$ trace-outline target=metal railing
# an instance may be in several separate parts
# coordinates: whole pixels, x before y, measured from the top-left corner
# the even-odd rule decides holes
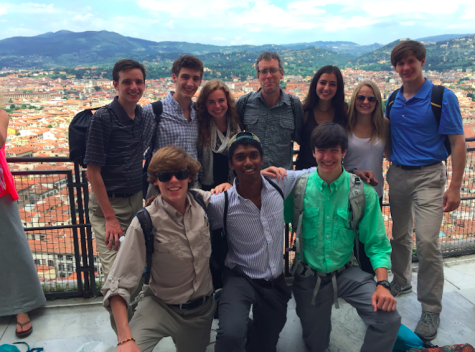
[[[30,168],[24,164],[35,164],[33,170],[12,171],[19,198],[18,203],[20,210],[20,215],[42,286],[46,297],[51,298],[80,297],[88,298],[97,293],[94,262],[98,262],[94,255],[94,242],[89,221],[87,208],[89,192],[84,172],[81,172],[78,164],[74,163],[67,157],[19,157],[15,158],[7,158],[7,162],[21,165],[25,168]],[[65,164],[51,170],[49,166],[59,163]],[[43,169],[44,162],[48,165],[47,169]]]
[[[104,278],[88,215],[89,188],[84,173],[78,164],[74,163],[67,157],[22,157],[18,158],[7,158],[8,163],[20,165],[24,170],[12,172],[20,198],[18,202],[20,209],[20,213],[32,253],[45,294],[49,298],[74,297],[87,297],[100,294],[99,289]],[[475,215],[473,211],[475,204],[475,160],[474,148],[468,148],[465,174],[461,192],[462,205],[453,213],[445,213],[439,241],[443,257],[457,256],[475,253]],[[289,276],[289,268],[294,258],[293,241],[290,225],[286,223],[284,256],[285,272]],[[383,205],[383,214],[387,232],[390,237],[392,223],[386,189]],[[451,178],[451,164],[450,157],[447,163],[448,185]],[[417,260],[416,250],[414,246],[413,262]],[[46,171],[37,165],[45,165],[49,165]],[[50,166],[59,163],[63,164],[54,166],[52,171]]]

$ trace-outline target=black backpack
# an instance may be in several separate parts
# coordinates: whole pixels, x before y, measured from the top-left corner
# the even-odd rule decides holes
[[[149,186],[148,180],[148,167],[150,163],[151,159],[153,155],[153,151],[155,144],[157,134],[158,126],[160,122],[163,110],[163,106],[162,101],[156,101],[151,104],[154,112],[156,123],[156,128],[155,132],[152,137],[151,144],[145,153],[144,158],[145,161],[142,174],[142,186],[143,198],[146,200],[147,191]]]
[[[76,114],[72,120],[69,126],[68,136],[69,142],[69,147],[70,159],[76,162],[85,167],[84,160],[86,149],[87,131],[94,112],[100,109],[101,107],[97,108],[93,108],[84,110]],[[105,108],[110,108],[106,104]]]
[[[434,85],[432,90],[431,101],[431,105],[432,111],[436,120],[438,128],[440,126],[441,114],[443,98],[445,87],[440,85]],[[400,89],[396,89],[387,100],[387,111],[386,109],[387,118],[390,119],[390,112],[398,91]],[[446,149],[449,157],[451,154],[451,147],[449,139],[446,134],[444,140],[444,145]]]

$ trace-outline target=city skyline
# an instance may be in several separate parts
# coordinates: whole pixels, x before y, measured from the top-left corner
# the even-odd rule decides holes
[[[1,39],[17,36],[32,36],[64,29],[77,32],[107,30],[127,36],[156,41],[183,41],[195,43],[220,45],[263,44],[282,44],[318,41],[349,41],[364,45],[375,43],[386,44],[400,38],[419,38],[436,35],[472,33],[475,16],[475,4],[467,0],[454,0],[449,7],[439,7],[426,0],[414,2],[408,1],[373,1],[330,0],[314,1],[248,0],[237,2],[229,0],[220,1],[212,0],[204,4],[189,0],[171,2],[155,0],[136,0],[132,1],[108,0],[97,2],[87,0],[80,3],[55,0],[43,2],[16,3],[8,0],[0,4]]]

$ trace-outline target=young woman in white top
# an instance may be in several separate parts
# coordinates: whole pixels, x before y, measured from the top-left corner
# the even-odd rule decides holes
[[[345,169],[358,174],[362,171],[364,175],[369,176],[370,182],[374,187],[379,197],[380,206],[382,206],[384,180],[382,172],[383,157],[383,153],[388,142],[389,128],[389,120],[385,118],[383,114],[381,94],[375,82],[368,80],[364,80],[358,84],[354,91],[350,102],[348,116],[348,149],[344,159],[344,165]],[[360,242],[360,265],[361,269],[374,275],[374,271],[370,262],[364,251],[364,244]],[[354,172],[356,168],[360,172]]]
[[[350,102],[348,118],[349,121],[348,126],[349,140],[348,151],[344,159],[344,163],[345,169],[350,170],[354,169],[371,171],[378,182],[374,187],[382,203],[384,181],[382,163],[383,165],[383,153],[385,149],[389,131],[389,121],[384,117],[383,112],[381,95],[380,91],[375,82],[368,80],[364,80],[358,84],[354,91]]]

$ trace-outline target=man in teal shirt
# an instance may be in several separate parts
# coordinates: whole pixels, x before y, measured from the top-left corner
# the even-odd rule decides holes
[[[378,282],[375,282],[373,276],[354,266],[353,251],[355,236],[349,222],[349,205],[350,175],[342,166],[342,161],[347,151],[348,143],[347,135],[343,128],[337,124],[324,122],[315,129],[311,137],[311,146],[318,164],[317,170],[308,177],[303,203],[301,247],[303,251],[300,255],[301,263],[296,269],[293,291],[297,305],[296,310],[302,324],[304,341],[311,352],[324,351],[328,348],[330,338],[332,302],[338,309],[337,296],[342,298],[356,308],[358,313],[368,327],[361,351],[392,351],[401,321],[400,316],[396,310],[396,299],[390,294],[387,271],[390,267],[391,246],[387,237],[377,194],[371,186],[363,184],[365,204],[359,224],[359,239],[365,246],[365,251],[375,269]]]

